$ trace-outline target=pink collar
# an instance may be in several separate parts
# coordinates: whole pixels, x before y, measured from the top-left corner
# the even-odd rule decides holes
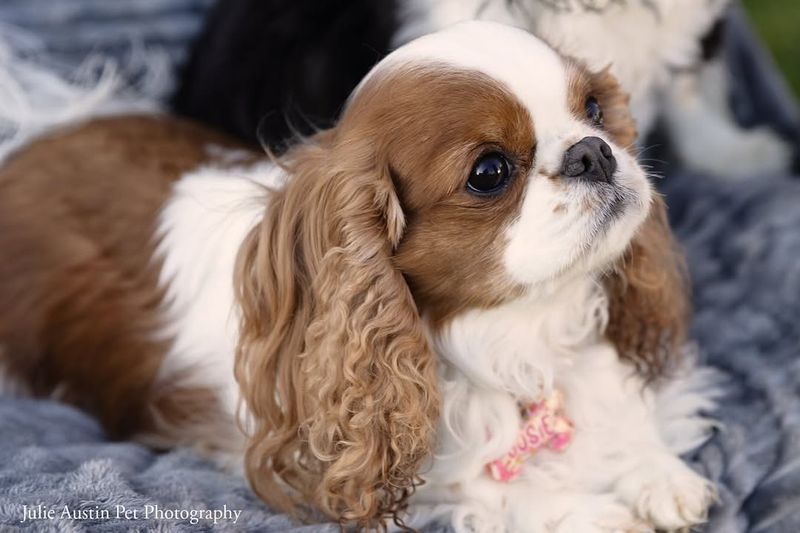
[[[561,452],[571,443],[573,432],[573,423],[563,415],[563,397],[557,390],[548,397],[540,401],[525,406],[523,410],[523,422],[518,435],[517,441],[510,451],[502,457],[487,464],[487,470],[490,476],[497,481],[508,482],[516,478],[521,471],[525,460],[539,449],[545,447],[553,451]]]

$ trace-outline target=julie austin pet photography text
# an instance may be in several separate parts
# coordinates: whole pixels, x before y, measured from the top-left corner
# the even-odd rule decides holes
[[[39,504],[37,505],[23,505],[23,511],[19,523],[29,525],[37,521],[68,520],[81,521],[125,520],[146,520],[187,521],[194,526],[202,521],[216,525],[221,522],[238,523],[242,510],[230,509],[225,505],[220,509],[187,509],[167,508],[157,505],[148,504],[138,508],[116,505],[111,508],[102,508],[96,505],[91,508],[83,507],[75,508],[65,505],[58,507]]]

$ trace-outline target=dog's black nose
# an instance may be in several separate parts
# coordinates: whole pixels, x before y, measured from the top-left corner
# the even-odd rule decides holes
[[[562,175],[566,177],[583,179],[594,182],[611,182],[613,175],[617,168],[617,163],[609,146],[605,141],[597,137],[586,137],[569,148],[565,154],[562,170]]]

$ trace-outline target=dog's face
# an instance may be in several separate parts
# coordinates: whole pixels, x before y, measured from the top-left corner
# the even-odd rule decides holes
[[[649,210],[651,191],[646,177],[628,150],[636,136],[623,93],[607,73],[590,74],[576,63],[564,60],[548,47],[522,31],[485,23],[466,24],[420,39],[391,56],[359,88],[341,122],[342,135],[373,138],[380,164],[390,173],[407,227],[397,247],[396,264],[408,278],[418,304],[437,321],[474,306],[487,307],[572,275],[604,268],[622,252]]]
[[[328,515],[370,526],[403,508],[432,447],[439,406],[435,358],[425,332],[470,309],[489,308],[518,297],[536,297],[538,289],[606,270],[611,304],[609,334],[624,357],[627,349],[655,367],[673,337],[679,338],[683,311],[672,247],[661,204],[628,150],[636,137],[623,94],[608,73],[589,73],[525,32],[492,23],[471,22],[420,39],[396,51],[379,64],[354,92],[337,126],[287,154],[281,162],[289,177],[286,187],[271,196],[263,220],[242,246],[237,267],[238,299],[242,312],[236,374],[253,421],[245,459],[249,478],[258,493],[274,505],[289,508],[298,501],[284,495],[286,486]]]

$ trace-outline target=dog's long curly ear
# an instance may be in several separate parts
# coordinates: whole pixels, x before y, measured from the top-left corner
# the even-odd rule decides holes
[[[282,509],[296,511],[299,503],[310,503],[330,517],[364,527],[378,527],[387,516],[397,516],[419,480],[418,473],[430,453],[439,404],[434,361],[414,301],[401,273],[392,266],[391,255],[403,232],[404,217],[387,169],[376,168],[374,157],[355,153],[336,153],[330,135],[322,133],[313,144],[302,145],[287,156],[286,171],[291,176],[285,188],[272,194],[262,223],[251,232],[241,250],[237,266],[237,292],[242,314],[235,370],[249,414],[246,468],[251,485],[264,500]],[[335,166],[345,161],[350,167]]]
[[[617,347],[619,354],[634,363],[639,371],[649,379],[654,379],[669,369],[671,365],[680,355],[685,338],[690,311],[688,277],[683,256],[670,228],[663,199],[658,195],[654,200],[648,217],[633,240],[629,249],[605,281],[610,299],[610,313],[607,334]]]

